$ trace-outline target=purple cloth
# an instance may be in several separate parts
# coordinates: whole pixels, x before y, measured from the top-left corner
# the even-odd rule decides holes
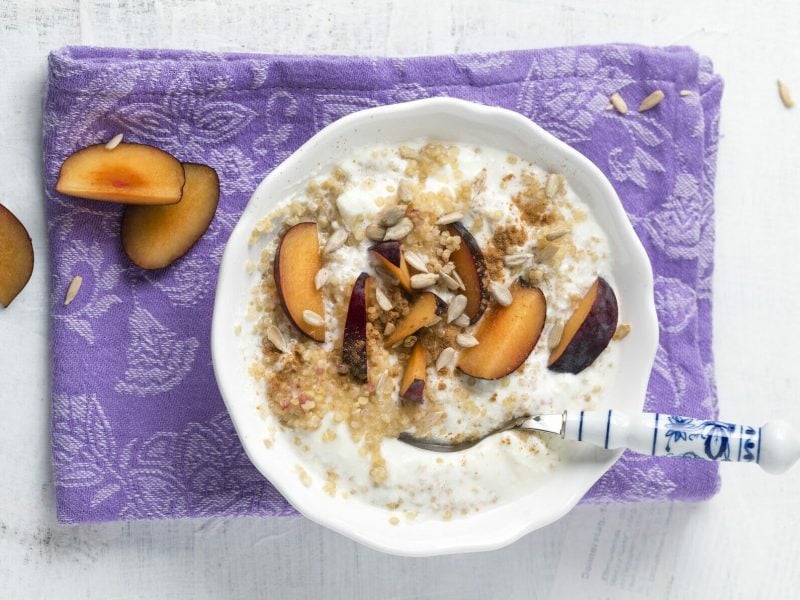
[[[653,262],[661,340],[646,399],[646,409],[708,418],[718,415],[711,350],[711,290],[713,234],[713,186],[722,83],[708,61],[687,48],[653,48],[613,45],[421,58],[297,57],[72,47],[51,54],[44,120],[44,164],[52,270],[52,442],[58,518],[62,522],[228,515],[290,515],[294,511],[247,460],[222,403],[212,371],[209,344],[210,319],[217,272],[224,244],[255,187],[273,168],[315,132],[348,112],[442,94],[517,110],[591,158],[613,182]],[[130,265],[119,244],[120,206],[63,197],[53,190],[60,164],[75,149],[107,140],[120,131],[128,141],[154,144],[184,161],[208,163],[219,172],[222,187],[219,209],[209,230],[189,254],[167,269],[150,273]],[[719,489],[716,463],[648,458],[627,453],[588,493],[585,502],[706,499]],[[641,114],[635,110],[640,100],[659,87],[667,96],[657,108]],[[606,108],[609,96],[619,89],[633,109],[624,116]],[[63,306],[64,292],[75,274],[83,276],[83,286],[73,303]]]

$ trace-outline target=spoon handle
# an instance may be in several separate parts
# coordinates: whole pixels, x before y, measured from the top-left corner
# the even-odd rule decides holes
[[[672,456],[716,461],[747,462],[759,464],[765,471],[776,474],[786,471],[800,458],[800,438],[792,427],[784,421],[776,421],[758,427],[654,413],[639,413],[634,418],[617,411],[565,411],[562,436],[567,440],[584,441],[606,448],[627,448],[638,453],[656,456]]]

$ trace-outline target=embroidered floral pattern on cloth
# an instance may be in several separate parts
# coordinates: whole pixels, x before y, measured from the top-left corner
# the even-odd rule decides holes
[[[209,333],[216,274],[226,239],[254,189],[267,173],[316,131],[344,115],[364,108],[444,94],[518,111],[591,158],[612,181],[652,260],[661,338],[646,400],[646,410],[713,418],[718,414],[711,349],[711,297],[713,233],[713,187],[722,83],[708,61],[686,48],[655,49],[633,46],[600,46],[423,58],[291,57],[69,47],[52,54],[44,116],[44,166],[52,268],[52,444],[59,521],[68,522],[229,515],[289,515],[294,511],[247,460],[219,396],[211,367]],[[210,164],[220,173],[220,205],[208,232],[184,258],[162,271],[144,271],[128,262],[119,243],[121,207],[60,196],[53,190],[61,162],[77,148],[107,140],[121,132],[127,141],[154,144],[184,161]],[[712,496],[719,486],[716,463],[672,461],[626,454],[591,490],[584,501],[699,500]],[[607,108],[611,94],[618,91],[632,107],[658,88],[666,98],[653,110],[623,114]],[[84,278],[80,294],[65,307],[64,292],[76,274]]]

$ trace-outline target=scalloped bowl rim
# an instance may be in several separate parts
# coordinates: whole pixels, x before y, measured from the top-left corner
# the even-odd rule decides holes
[[[475,515],[446,522],[431,520],[395,527],[390,525],[385,511],[357,502],[328,497],[319,489],[305,487],[281,454],[264,446],[264,424],[255,409],[255,400],[234,329],[244,293],[247,297],[253,281],[245,266],[251,251],[249,241],[253,227],[269,209],[272,198],[284,198],[324,167],[332,166],[350,147],[390,140],[421,138],[494,145],[510,151],[551,171],[562,172],[581,198],[588,204],[610,240],[614,257],[612,265],[622,317],[634,326],[620,355],[615,388],[621,399],[613,407],[634,412],[641,411],[658,342],[658,327],[654,302],[652,270],[646,252],[631,225],[613,186],[590,160],[525,117],[510,110],[442,97],[371,108],[347,115],[322,129],[266,176],[253,195],[228,240],[220,265],[211,332],[213,364],[218,385],[246,454],[255,466],[300,513],[324,526],[375,549],[398,555],[425,556],[496,549],[511,543],[528,533],[555,521],[568,513],[623,452],[582,447],[558,468],[551,480],[535,491]]]

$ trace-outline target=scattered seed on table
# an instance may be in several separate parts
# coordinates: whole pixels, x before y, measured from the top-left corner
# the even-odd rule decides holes
[[[626,102],[618,92],[616,92],[611,95],[610,100],[611,105],[621,114],[625,115],[628,111],[628,108]]]
[[[777,80],[778,90],[780,98],[782,102],[786,108],[791,108],[794,106],[794,102],[791,96],[791,93],[787,85],[781,80]]]
[[[638,108],[638,112],[643,112],[651,109],[655,107],[664,99],[665,95],[663,91],[659,90],[655,90],[644,99],[640,104]]]
[[[76,275],[71,281],[66,292],[64,303],[65,306],[70,304],[74,300],[78,293],[81,287],[82,283],[82,278],[80,275]]]

